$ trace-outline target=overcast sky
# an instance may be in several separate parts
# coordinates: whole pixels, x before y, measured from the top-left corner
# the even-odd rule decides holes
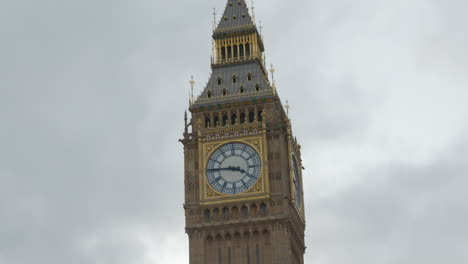
[[[184,232],[182,146],[178,141],[183,131],[183,114],[188,105],[189,77],[194,74],[198,93],[209,78],[213,6],[222,12],[225,0],[179,1],[143,0],[126,1],[112,0],[0,0],[0,264],[147,264],[188,263],[188,240]],[[462,0],[298,0],[294,1],[256,0],[256,18],[262,20],[268,63],[275,64],[277,85],[281,98],[290,102],[293,131],[302,145],[305,174],[307,263],[331,264],[352,263],[432,264],[468,262],[468,120],[468,31],[467,2]]]

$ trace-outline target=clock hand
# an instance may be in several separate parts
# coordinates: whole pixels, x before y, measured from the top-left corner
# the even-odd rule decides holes
[[[226,170],[230,170],[227,168],[216,168],[214,169],[208,169],[208,171],[217,171]]]
[[[222,168],[208,169],[208,171],[219,171],[223,170],[236,171],[241,171],[240,167],[233,167],[231,166],[227,168]]]
[[[225,168],[209,169],[207,170],[210,171],[220,171],[224,170],[237,171],[241,173],[246,173],[246,171],[240,167],[228,166],[230,167]]]
[[[228,167],[228,168],[233,171],[237,171],[241,172],[241,168],[239,167],[235,167],[232,166]]]

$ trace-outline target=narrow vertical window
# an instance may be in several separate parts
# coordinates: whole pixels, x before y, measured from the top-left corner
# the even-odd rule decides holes
[[[220,264],[222,264],[222,249],[220,248],[218,248],[219,263]]]
[[[255,118],[255,113],[252,111],[250,111],[249,114],[249,123],[253,123]]]
[[[229,219],[229,212],[228,208],[224,208],[223,211],[223,215],[224,219]]]
[[[246,252],[247,264],[250,264],[250,251],[248,246],[247,245]]]
[[[228,117],[225,113],[223,116],[222,123],[223,126],[226,126],[228,121]]]
[[[248,210],[247,206],[243,205],[241,209],[241,213],[243,217],[247,217],[248,215]]]
[[[259,264],[260,264],[260,249],[258,243],[256,246],[256,263]]]
[[[226,60],[226,50],[223,46],[221,49],[221,54],[223,62],[224,61]]]
[[[206,209],[204,213],[205,219],[206,221],[210,221],[211,219],[211,213],[209,209]]]
[[[229,246],[228,251],[228,264],[231,264],[231,249]]]
[[[246,114],[245,113],[241,113],[240,118],[240,124],[244,124],[246,120]]]
[[[228,48],[228,59],[230,60],[232,57],[232,48],[230,45]]]
[[[235,125],[237,121],[237,115],[235,114],[234,113],[231,117],[231,125]]]
[[[267,205],[264,203],[262,203],[260,207],[260,210],[262,215],[266,215],[267,213]]]
[[[239,46],[239,53],[241,54],[239,54],[241,58],[244,57],[244,46],[245,45],[241,44]]]
[[[238,48],[236,44],[235,46],[234,44],[233,49],[234,58],[237,59],[238,55],[238,49],[236,48]]]
[[[248,42],[245,46],[246,48],[246,56],[249,57],[250,57],[250,45]]]

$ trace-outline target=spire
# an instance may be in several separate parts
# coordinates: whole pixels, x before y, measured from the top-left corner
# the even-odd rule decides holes
[[[239,102],[247,100],[255,100],[273,98],[276,96],[274,89],[268,81],[268,70],[266,69],[264,55],[265,50],[262,39],[254,21],[245,0],[226,0],[227,2],[225,9],[218,25],[213,34],[213,40],[212,73],[200,96],[191,104],[191,109],[193,109],[227,103]]]
[[[218,25],[217,30],[221,30],[235,27],[250,26],[254,26],[253,20],[249,13],[249,11],[245,0],[228,0],[224,13]]]

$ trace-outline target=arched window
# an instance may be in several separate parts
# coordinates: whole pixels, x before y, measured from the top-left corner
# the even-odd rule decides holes
[[[228,117],[227,114],[223,114],[222,121],[222,126],[226,126],[228,121]]]
[[[250,51],[250,45],[248,42],[245,46],[246,52],[246,56],[249,57],[251,56]]]
[[[235,75],[232,77],[233,83],[237,83],[237,77]]]
[[[209,98],[213,97],[212,96],[212,92],[210,91],[208,91],[207,96]]]
[[[224,96],[228,95],[227,94],[227,90],[225,89],[223,89],[222,94]]]
[[[228,208],[224,208],[223,211],[223,218],[225,219],[229,219],[229,209]]]
[[[239,52],[240,54],[239,55],[241,58],[244,57],[244,46],[245,45],[241,44],[239,46]]]
[[[263,112],[261,109],[258,113],[257,121],[258,120],[260,122],[264,121],[263,120],[263,115],[262,117]]]
[[[242,95],[245,91],[244,87],[242,86],[241,85],[240,92]]]
[[[214,118],[214,127],[220,126],[219,125],[219,117],[217,114]]]
[[[250,111],[249,114],[249,123],[253,123],[255,118],[255,114],[254,111]]]
[[[233,206],[235,207],[232,207],[231,212],[231,217],[236,218],[240,215],[238,215],[239,211],[239,210],[237,206]]]
[[[205,128],[209,128],[210,126],[210,122],[211,124],[210,120],[209,116],[208,118],[207,116],[205,119]]]
[[[267,213],[267,205],[264,203],[262,203],[260,207],[260,212],[262,215],[266,215]]]
[[[220,86],[222,83],[222,79],[220,78],[217,79],[218,86]]]
[[[251,73],[249,73],[248,76],[248,81],[252,81],[253,77]]]
[[[237,121],[237,115],[236,114],[232,114],[231,119],[231,125],[235,125]]]
[[[211,219],[211,211],[208,209],[207,208],[204,212],[204,217],[206,221],[210,221]]]
[[[241,113],[240,118],[240,124],[244,124],[246,120],[246,114],[245,113]]]
[[[230,60],[232,57],[232,47],[230,46],[228,46],[228,59]]]
[[[243,205],[241,209],[241,213],[242,217],[247,217],[248,215],[248,207],[245,205]]]
[[[252,215],[256,215],[257,213],[257,205],[256,204],[252,204],[250,207],[250,211]]]
[[[215,219],[219,219],[220,210],[217,208],[216,207],[213,211],[213,216]]]
[[[258,84],[256,84],[255,88],[257,92],[260,91],[260,85]]]

